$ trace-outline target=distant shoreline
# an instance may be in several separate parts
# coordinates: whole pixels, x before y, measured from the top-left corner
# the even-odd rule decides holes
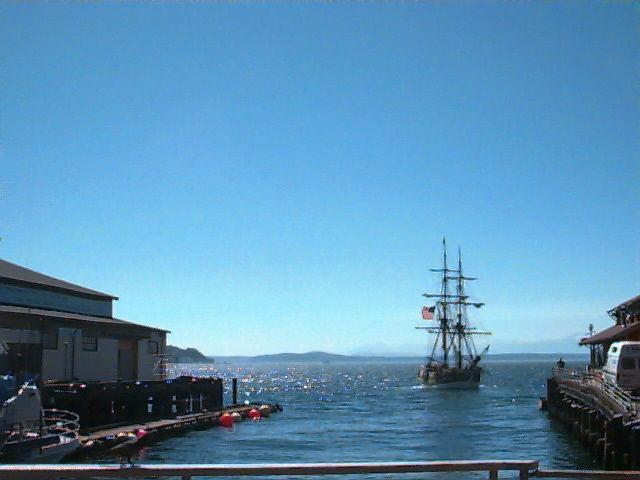
[[[255,356],[215,356],[215,364],[252,363],[309,363],[332,364],[355,363],[421,363],[425,357],[417,356],[378,356],[344,355],[334,354],[323,352],[310,352],[306,353],[285,353]],[[566,361],[589,361],[589,355],[586,351],[584,354],[578,353],[514,353],[488,354],[483,358],[483,362],[491,363],[497,361],[556,361],[561,357]]]

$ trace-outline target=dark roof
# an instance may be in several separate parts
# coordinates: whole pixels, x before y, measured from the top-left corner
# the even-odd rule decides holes
[[[616,324],[596,334],[589,337],[582,338],[579,345],[597,344],[609,341],[617,340],[632,332],[637,332],[640,328],[640,322],[636,322],[625,325]]]
[[[139,329],[169,333],[169,330],[162,329],[139,324],[119,319],[113,318],[96,317],[92,316],[55,311],[12,306],[0,305],[0,313],[4,313],[18,315],[26,315],[39,318],[44,317],[54,319],[61,319],[79,322],[84,322],[92,324],[110,325],[114,325]]]
[[[608,311],[608,314],[611,315],[618,311],[623,311],[630,314],[635,314],[640,313],[640,295],[632,298],[622,303]]]
[[[52,277],[0,259],[0,281],[9,279],[10,283],[37,285],[35,286],[43,287],[53,290],[60,290],[93,297],[99,297],[110,300],[116,300],[119,298],[112,295],[93,290],[74,284]]]

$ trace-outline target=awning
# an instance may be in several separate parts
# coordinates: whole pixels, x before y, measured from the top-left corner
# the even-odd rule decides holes
[[[624,325],[614,325],[596,334],[589,337],[582,338],[579,343],[580,345],[597,344],[618,340],[623,338],[630,333],[640,331],[640,322],[633,322],[635,323]]]

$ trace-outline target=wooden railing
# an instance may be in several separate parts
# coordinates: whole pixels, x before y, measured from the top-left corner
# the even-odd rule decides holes
[[[156,479],[177,478],[188,480],[198,477],[243,477],[345,475],[366,475],[379,474],[390,475],[412,473],[436,473],[485,472],[490,480],[498,479],[501,472],[516,472],[520,480],[538,477],[545,478],[596,479],[640,479],[640,472],[612,471],[544,470],[538,468],[538,461],[519,460],[517,461],[463,461],[425,462],[349,463],[283,464],[186,465],[152,465],[130,466],[104,465],[0,465],[0,479],[22,480],[31,479],[94,479],[105,478],[120,479],[147,478]]]
[[[635,480],[640,479],[640,471],[597,471],[575,470],[539,470],[530,475],[537,478],[576,479],[596,480],[598,479],[613,480],[617,479],[626,480]]]
[[[640,398],[612,383],[605,378],[601,370],[593,370],[586,372],[565,369],[563,368],[553,368],[553,376],[558,379],[566,381],[572,381],[598,388],[604,392],[628,412],[636,416],[640,413]]]

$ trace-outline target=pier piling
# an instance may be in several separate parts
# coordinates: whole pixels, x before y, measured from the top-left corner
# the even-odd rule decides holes
[[[548,416],[559,421],[567,430],[572,432],[578,441],[585,446],[595,459],[606,469],[620,469],[627,470],[640,468],[640,420],[637,416],[636,400],[627,394],[613,390],[610,386],[599,384],[603,381],[592,375],[567,371],[563,369],[554,371],[554,375],[547,379],[547,397],[545,403]]]
[[[233,405],[237,405],[237,399],[238,383],[237,378],[233,378],[232,381],[232,403]]]

